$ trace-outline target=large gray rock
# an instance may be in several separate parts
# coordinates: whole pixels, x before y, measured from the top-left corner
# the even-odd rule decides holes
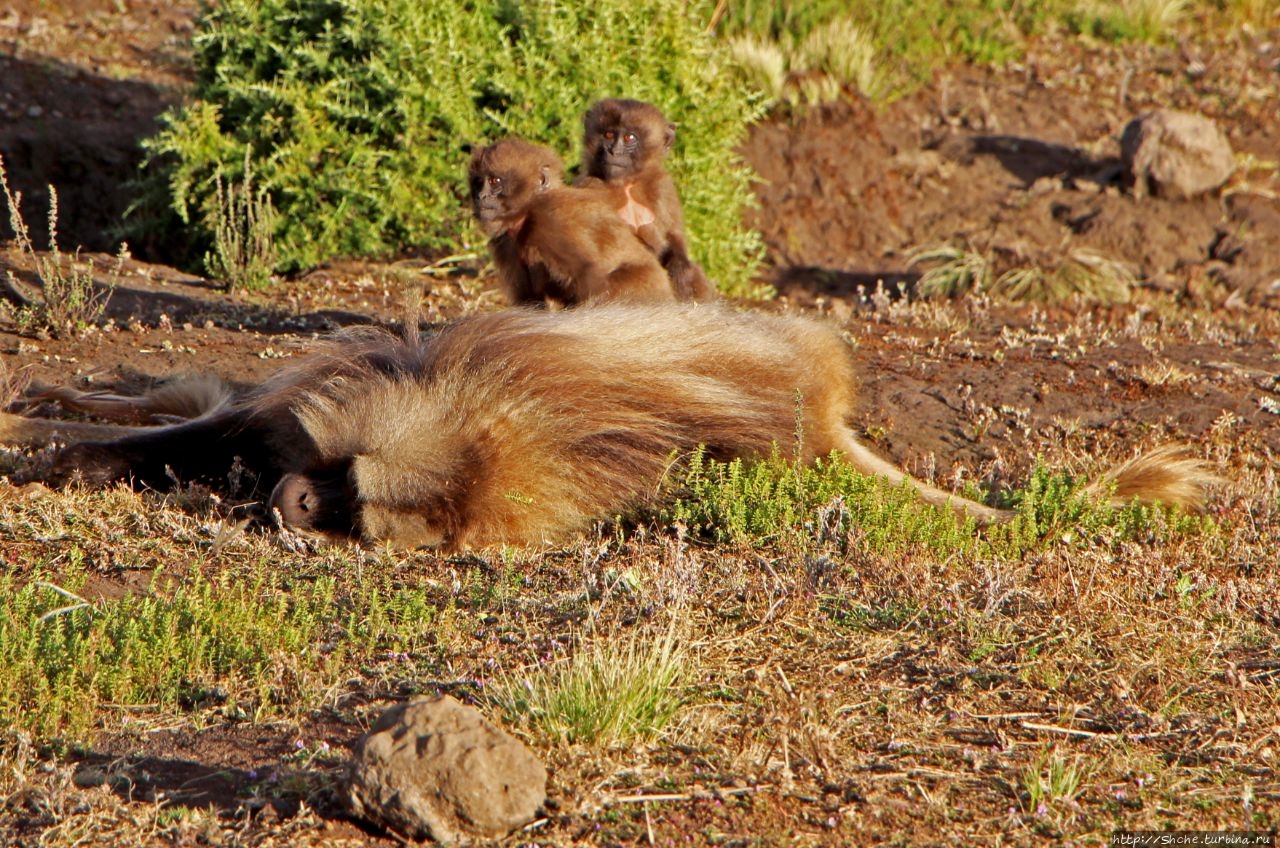
[[[446,845],[462,843],[473,837],[499,837],[531,821],[546,798],[546,770],[536,757],[517,740],[494,725],[478,711],[447,696],[406,703],[387,710],[356,747],[349,772],[344,800],[354,815],[414,839],[430,837]]]
[[[1142,199],[1150,191],[1164,198],[1187,198],[1217,189],[1229,178],[1235,166],[1234,153],[1224,133],[1214,122],[1204,116],[1160,108],[1131,120],[1122,133],[1121,144],[1123,161],[1134,179],[1134,195]]]

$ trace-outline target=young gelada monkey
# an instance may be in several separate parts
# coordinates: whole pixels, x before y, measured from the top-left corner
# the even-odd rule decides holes
[[[326,343],[241,400],[229,400],[200,418],[172,427],[125,427],[0,415],[0,443],[41,444],[58,437],[74,443],[57,454],[45,478],[52,483],[130,481],[164,489],[175,482],[224,480],[233,466],[255,471],[286,526],[408,548],[426,546],[447,550],[560,542],[594,524],[652,501],[675,456],[703,446],[714,459],[767,457],[776,445],[793,445],[801,427],[800,459],[807,462],[840,450],[856,470],[914,487],[926,502],[957,510],[983,524],[1004,520],[1008,513],[919,482],[860,444],[847,424],[856,382],[846,346],[833,327],[802,318],[736,311],[714,304],[604,304],[576,311],[512,310],[467,317],[432,334],[398,336],[376,329],[351,330]],[[1133,461],[1108,474],[1117,502],[1137,498],[1197,508],[1213,476],[1198,462],[1164,448]]]
[[[664,270],[642,241],[613,213],[606,194],[596,189],[564,187],[562,162],[552,150],[514,137],[474,150],[469,169],[469,189],[476,217],[487,236],[501,285],[510,302],[517,305],[553,303],[569,307],[587,301],[618,299],[662,301],[675,299],[672,286]]]
[[[578,185],[606,184],[614,193],[614,203],[619,215],[655,253],[671,278],[678,299],[707,301],[717,298],[716,290],[699,266],[690,259],[685,235],[682,209],[675,184],[662,162],[674,144],[676,129],[656,106],[642,101],[625,99],[604,99],[595,103],[585,115],[582,172]]]

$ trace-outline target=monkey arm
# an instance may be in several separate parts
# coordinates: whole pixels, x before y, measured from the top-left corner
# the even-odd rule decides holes
[[[279,435],[267,422],[254,419],[241,409],[233,408],[193,421],[165,427],[127,428],[124,435],[101,441],[85,441],[65,447],[55,457],[47,480],[59,486],[74,482],[98,485],[127,480],[138,486],[166,490],[190,482],[225,482],[229,475],[247,474],[275,478],[280,474],[282,457],[278,443]]]
[[[499,283],[509,303],[516,305],[541,304],[545,296],[545,269],[532,268],[529,259],[524,256],[516,239],[510,232],[504,232],[490,240],[490,249],[499,277]]]
[[[667,247],[661,258],[662,265],[670,278],[672,286],[675,290],[677,299],[684,300],[706,301],[715,300],[719,293],[699,266],[691,260],[682,234],[674,230],[669,233]]]
[[[54,401],[68,411],[77,412],[119,423],[136,424],[178,419],[194,419],[226,405],[231,400],[232,392],[219,378],[205,375],[178,379],[155,388],[140,396],[128,396],[99,391],[85,392],[65,386],[40,387],[27,395],[30,402]]]

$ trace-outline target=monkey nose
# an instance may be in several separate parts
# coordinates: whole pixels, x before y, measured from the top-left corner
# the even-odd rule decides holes
[[[287,474],[276,485],[269,500],[269,510],[274,511],[278,510],[283,524],[294,529],[309,529],[315,526],[319,501],[318,494],[311,479],[301,474]]]

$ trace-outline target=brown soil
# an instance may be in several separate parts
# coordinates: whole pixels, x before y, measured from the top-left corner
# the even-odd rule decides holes
[[[1196,442],[1227,413],[1272,456],[1279,453],[1280,350],[1272,308],[1280,306],[1280,185],[1274,165],[1240,172],[1223,194],[1179,202],[1132,197],[1117,166],[1119,131],[1132,116],[1157,104],[1203,112],[1222,124],[1236,150],[1264,162],[1280,152],[1280,41],[1274,33],[1211,46],[1096,48],[1060,41],[1034,46],[1025,62],[1002,70],[951,68],[917,94],[880,108],[853,100],[784,115],[754,129],[742,152],[763,178],[751,220],[764,233],[780,306],[827,313],[847,325],[866,384],[855,418],[884,452],[916,473],[950,482],[963,472],[998,487],[1019,482],[1051,434],[1083,432],[1077,448],[1089,451],[1103,432],[1134,450],[1174,437]],[[113,228],[130,200],[127,184],[141,158],[138,141],[154,131],[160,111],[179,100],[191,73],[187,56],[195,3],[15,0],[0,17],[0,147],[12,187],[21,190],[40,245],[46,183],[58,187],[60,243],[113,252]],[[489,281],[422,275],[419,262],[383,267],[350,262],[322,268],[259,297],[230,297],[206,281],[160,264],[128,261],[109,305],[115,328],[70,340],[31,338],[0,328],[0,363],[37,380],[136,389],[173,372],[212,371],[238,383],[258,380],[315,334],[344,324],[395,319],[402,307],[406,277],[426,285],[428,318],[439,320],[499,304]],[[170,799],[269,824],[299,811],[261,788],[298,739],[298,729],[229,725],[206,730],[103,737],[79,766],[143,804],[159,790]],[[900,300],[897,283],[912,284],[911,250],[947,242],[968,244],[1004,267],[1045,262],[1080,247],[1131,263],[1145,282],[1134,303],[1118,307],[998,305],[979,298],[934,307]],[[714,822],[724,833],[751,832],[752,806],[705,799],[663,809],[664,825],[695,830]],[[320,804],[330,835],[360,844],[396,844],[342,819]],[[340,749],[359,729],[340,721],[319,718],[305,734]],[[25,260],[12,248],[0,254],[0,264],[30,278]],[[780,797],[771,820],[786,822],[802,801]],[[34,839],[41,821],[35,812],[21,838]],[[134,245],[135,254],[157,260],[153,245]],[[812,805],[794,813],[796,821],[815,814]]]

